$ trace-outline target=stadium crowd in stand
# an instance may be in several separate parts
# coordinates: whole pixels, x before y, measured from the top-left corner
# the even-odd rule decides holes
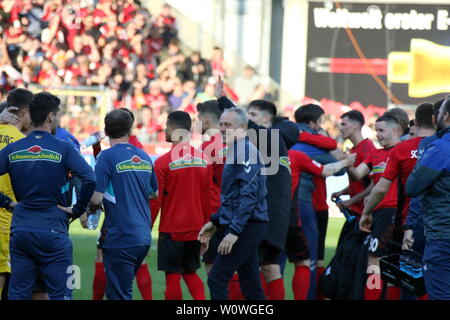
[[[161,13],[153,15],[136,0],[5,0],[0,3],[0,100],[4,100],[6,94],[11,88],[36,84],[46,88],[62,86],[68,88],[91,86],[103,86],[111,89],[114,108],[126,107],[132,109],[137,119],[134,131],[143,143],[164,141],[164,124],[169,112],[175,110],[183,110],[194,116],[196,103],[214,98],[214,84],[218,76],[226,78],[234,73],[224,59],[223,50],[215,47],[210,60],[206,59],[198,52],[187,53],[182,51],[177,36],[177,23],[169,5],[164,6]],[[62,119],[63,126],[81,140],[98,130],[101,123],[97,98],[63,96],[66,116]],[[242,106],[253,100],[271,98],[266,87],[251,66],[246,66],[241,75],[237,75],[233,84],[234,91],[227,87],[230,96]],[[327,118],[327,129],[330,134],[337,136],[338,117]],[[369,136],[374,137],[373,128],[376,118],[371,116],[369,122]],[[285,115],[293,119],[293,110],[286,108]]]

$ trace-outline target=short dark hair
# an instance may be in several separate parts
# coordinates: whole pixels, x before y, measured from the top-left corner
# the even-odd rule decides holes
[[[403,132],[403,134],[407,134],[409,131],[409,117],[406,111],[398,107],[387,110],[384,114],[385,115],[391,115],[397,118],[402,128]]]
[[[61,102],[59,98],[55,96],[50,93],[43,91],[33,96],[32,100],[29,106],[30,116],[32,123],[34,127],[38,127],[45,123],[47,116],[51,113],[55,113],[55,114],[59,111],[59,107]]]
[[[118,109],[128,112],[132,118],[134,124],[134,122],[135,118],[133,112],[127,108],[122,108],[124,107]]]
[[[433,106],[431,103],[422,103],[416,108],[415,115],[415,121],[417,126],[421,128],[434,129],[432,118],[434,113]]]
[[[105,126],[105,133],[109,138],[117,139],[121,138],[130,134],[131,129],[133,125],[133,121],[132,117],[129,112],[121,109],[117,109],[111,111],[106,115],[104,120]]]
[[[445,100],[446,99],[441,99],[437,101],[433,104],[433,113],[435,117],[435,119],[437,119],[440,111],[440,109],[442,105]]]
[[[172,112],[168,115],[167,122],[171,124],[174,128],[179,129],[184,129],[189,131],[191,130],[192,122],[190,115],[186,112],[182,111],[176,111]]]
[[[219,107],[218,101],[216,100],[208,100],[197,104],[197,112],[205,114],[212,115],[216,121],[219,121],[222,114],[222,112]]]
[[[445,107],[445,112],[449,113],[450,115],[450,96],[446,98],[443,103]]]
[[[31,102],[33,98],[33,93],[30,91],[26,89],[21,88],[17,88],[12,90],[8,93],[7,100],[7,106],[9,107],[13,106],[18,108],[20,109],[25,108],[29,108]]]
[[[360,111],[356,110],[351,110],[341,115],[341,119],[345,118],[346,117],[351,120],[354,121],[358,122],[360,125],[360,127],[363,127],[365,123],[365,119],[363,114]]]
[[[389,115],[384,114],[375,121],[378,122],[385,122],[391,125],[396,125],[401,127],[401,125],[397,118],[392,115],[388,114]]]
[[[276,117],[277,113],[277,109],[274,103],[271,102],[267,100],[258,99],[260,100],[254,100],[249,103],[249,107],[247,108],[251,108],[253,107],[257,108],[261,111],[262,111],[266,112],[270,114],[272,118],[272,120]]]
[[[300,106],[295,112],[294,116],[297,123],[308,123],[311,121],[315,123],[319,120],[320,117],[324,114],[324,110],[319,106],[315,104],[305,104],[307,105]]]

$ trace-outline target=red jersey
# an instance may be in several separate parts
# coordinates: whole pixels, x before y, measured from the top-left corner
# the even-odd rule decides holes
[[[337,143],[335,139],[319,134],[312,134],[308,132],[304,131],[302,131],[299,135],[298,140],[301,142],[316,146],[317,147],[321,149],[329,150],[333,150],[337,148]]]
[[[372,151],[364,161],[364,162],[371,170],[370,176],[374,183],[374,186],[381,178],[385,170],[387,162],[392,151],[394,147],[387,149],[376,149]],[[383,208],[397,208],[397,199],[398,195],[397,180],[391,185],[388,192],[380,203],[375,207],[374,211]]]
[[[226,146],[223,142],[222,135],[219,133],[213,136],[212,136],[210,140],[206,141],[202,144],[201,149],[211,160],[212,172],[212,177],[213,181],[212,185],[213,191],[213,198],[209,201],[211,201],[212,212],[216,213],[220,207],[221,203],[221,199],[220,197],[221,191],[222,177],[223,167],[225,162],[226,156]]]
[[[313,160],[304,153],[296,150],[288,150],[288,155],[290,162],[291,167],[292,183],[291,195],[293,199],[296,190],[300,182],[300,176],[302,172],[309,173],[315,176],[320,176],[323,171],[323,166],[319,163]]]
[[[357,154],[356,159],[354,166],[356,167],[364,161],[372,150],[376,150],[376,149],[372,141],[368,139],[364,139],[356,146],[349,151],[353,154]],[[350,198],[360,193],[365,190],[368,185],[364,180],[358,181],[353,179],[349,177]],[[362,214],[364,207],[363,201],[354,204],[349,208],[358,215]]]
[[[196,149],[187,143],[174,145],[170,151],[157,159],[154,165],[158,183],[158,198],[151,201],[151,205],[152,221],[156,221],[159,210],[161,209],[161,213],[159,229],[160,232],[170,233],[173,240],[180,241],[189,241],[196,240],[200,230],[209,219],[212,213],[209,200],[212,194],[211,179],[212,172],[206,156],[200,150]]]
[[[389,158],[383,177],[391,181],[395,182],[396,179],[400,179],[402,190],[398,192],[398,202],[403,203],[402,208],[402,215],[403,223],[405,222],[407,214],[409,208],[410,198],[406,196],[405,190],[406,182],[414,168],[418,158],[418,147],[422,137],[417,137],[402,142],[394,147]]]

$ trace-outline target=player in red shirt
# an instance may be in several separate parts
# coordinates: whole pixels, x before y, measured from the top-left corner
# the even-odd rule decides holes
[[[394,239],[398,242],[402,243],[403,235],[400,228],[406,217],[409,207],[410,198],[406,197],[405,190],[405,184],[415,165],[418,157],[418,146],[423,136],[429,136],[434,134],[434,129],[432,125],[433,107],[429,104],[422,104],[416,109],[415,116],[416,123],[418,130],[418,137],[404,141],[396,145],[392,150],[383,174],[372,190],[364,208],[363,214],[359,222],[360,228],[362,231],[370,233],[374,221],[372,213],[382,201],[388,193],[393,182],[398,180],[397,211],[395,219]]]
[[[313,160],[294,146],[288,152],[290,163],[292,178],[292,194],[293,202],[290,223],[286,243],[286,252],[290,262],[292,262],[296,264],[292,285],[295,300],[306,300],[309,289],[310,279],[310,257],[306,238],[301,223],[299,211],[304,210],[314,215],[314,210],[311,201],[303,201],[303,199],[312,197],[313,188],[302,188],[302,193],[307,191],[309,195],[301,194],[299,198],[298,190],[300,183],[301,173],[308,173],[316,177],[321,177],[325,178],[334,174],[343,168],[353,164],[355,160],[356,156],[352,155],[347,158],[336,163],[331,163],[324,166]]]
[[[368,247],[368,264],[367,272],[369,278],[374,270],[379,270],[379,258],[388,254],[389,242],[393,238],[394,224],[394,219],[397,208],[397,184],[393,183],[390,187],[388,192],[384,198],[377,206],[374,210],[374,222],[372,225],[371,233],[366,240]],[[379,181],[383,174],[389,157],[395,145],[399,144],[402,130],[401,125],[395,117],[388,115],[384,115],[377,120],[375,126],[378,140],[383,149],[376,149],[370,152],[367,158],[357,167],[350,167],[348,171],[351,177],[356,180],[360,180],[369,175],[375,184]],[[365,291],[365,300],[378,300],[380,297],[382,286],[373,285],[372,281],[367,281]],[[399,288],[388,287],[387,296],[390,297],[390,292]]]
[[[361,164],[371,151],[376,149],[372,141],[368,139],[364,139],[361,131],[365,121],[362,113],[356,110],[352,110],[342,115],[339,128],[343,139],[350,139],[354,146],[350,151],[351,153],[356,154],[356,159],[355,166]],[[344,195],[350,195],[350,199],[342,202],[343,206],[350,209],[352,213],[358,217],[361,215],[364,207],[363,199],[369,194],[370,190],[366,190],[370,183],[368,178],[359,181],[352,179],[349,175],[349,186],[343,190],[332,194],[332,199]]]
[[[417,137],[412,139],[406,140],[399,144],[393,149],[385,170],[382,177],[371,192],[369,199],[365,206],[362,218],[360,222],[360,226],[363,231],[369,230],[372,223],[372,212],[376,206],[380,203],[388,191],[392,182],[399,178],[400,181],[398,193],[398,207],[400,211],[401,219],[398,223],[399,227],[405,221],[410,199],[406,195],[404,191],[406,182],[416,163],[418,155],[418,145],[423,137],[430,136],[435,133],[435,129],[427,124],[432,124],[433,109],[431,104],[424,104],[419,106],[416,110],[415,118],[418,129]]]
[[[200,242],[196,239],[201,228],[208,222],[212,213],[209,199],[212,194],[212,169],[208,159],[202,151],[196,149],[189,144],[189,139],[192,122],[188,113],[181,111],[176,111],[169,114],[166,125],[166,141],[173,143],[172,150],[158,158],[155,162],[155,170],[157,175],[159,194],[157,200],[151,201],[152,221],[155,221],[160,208],[161,214],[159,229],[158,252],[158,270],[166,272],[166,287],[165,296],[166,300],[182,300],[180,281],[182,276],[194,300],[205,300],[204,284],[195,272],[200,266]]]

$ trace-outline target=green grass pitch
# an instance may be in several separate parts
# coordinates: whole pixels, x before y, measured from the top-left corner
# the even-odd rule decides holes
[[[99,230],[91,231],[83,229],[76,220],[70,228],[70,236],[73,243],[74,264],[80,267],[81,271],[81,288],[73,290],[73,299],[80,300],[92,300],[92,283],[95,267],[94,262],[96,254],[96,242]],[[149,255],[146,259],[146,262],[149,266],[152,278],[153,292],[153,298],[156,300],[164,300],[165,280],[164,273],[157,270],[156,261],[157,232],[152,232],[153,240]],[[327,264],[334,254],[340,231],[345,220],[340,218],[330,218],[327,233],[325,258]],[[286,299],[291,300],[293,297],[291,285],[294,268],[292,264],[287,264],[285,272],[285,277]],[[203,267],[197,272],[204,282],[207,298],[209,300],[209,293],[206,283],[206,273]],[[182,281],[183,299],[188,300],[192,299],[183,281]],[[134,282],[133,293],[133,299],[140,300],[142,299],[135,283]]]

